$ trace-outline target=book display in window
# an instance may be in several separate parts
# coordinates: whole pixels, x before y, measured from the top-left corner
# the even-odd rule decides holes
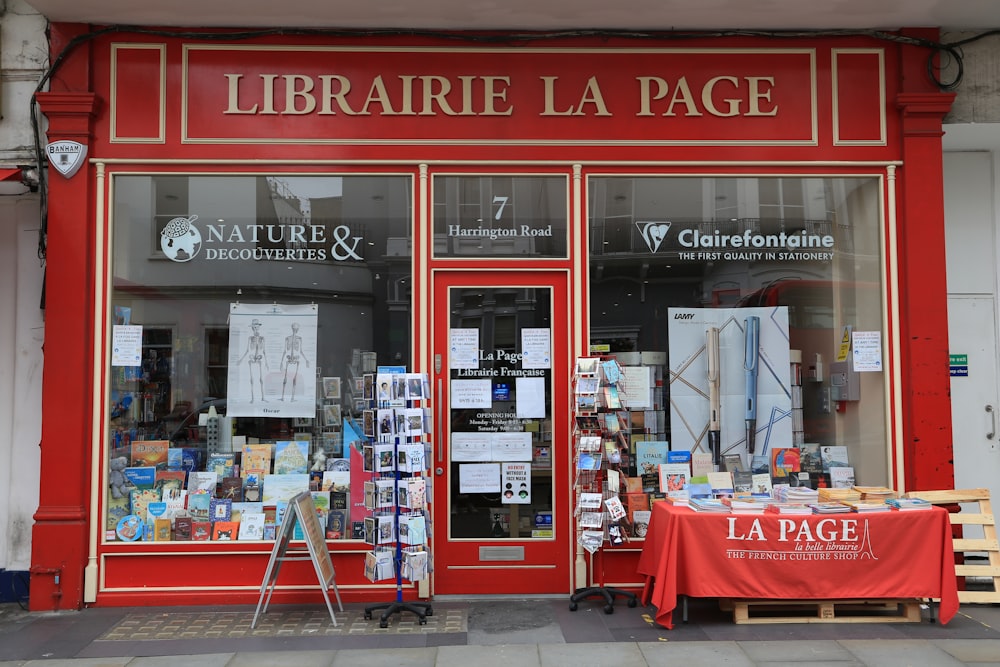
[[[426,477],[429,440],[424,413],[428,410],[426,374],[407,373],[403,367],[377,367],[375,384],[383,388],[365,411],[372,415],[373,429],[366,434],[370,442],[365,445],[365,466],[372,478],[364,483],[364,503],[370,514],[364,521],[366,541],[371,545],[371,551],[366,555],[365,577],[372,582],[395,580],[397,598],[392,602],[365,606],[364,619],[371,619],[375,610],[380,610],[380,628],[387,628],[390,615],[407,611],[415,614],[420,625],[426,624],[426,616],[433,614],[431,604],[423,602],[404,602],[402,598],[403,579],[413,582],[426,578],[429,567],[428,535],[430,521],[425,509],[430,477]]]
[[[575,513],[579,561],[584,558],[584,551],[590,554],[590,567],[597,585],[578,587],[570,597],[569,610],[576,611],[579,601],[592,597],[603,597],[605,614],[613,614],[615,597],[626,597],[629,608],[637,605],[636,595],[629,591],[605,586],[602,551],[606,541],[614,545],[622,543],[630,532],[629,509],[618,494],[626,489],[626,479],[631,468],[642,481],[638,488],[644,489],[647,482],[653,486],[659,486],[659,460],[666,462],[666,443],[642,440],[636,442],[636,464],[631,463],[631,420],[626,403],[625,378],[614,358],[596,357],[581,357],[576,360],[573,379],[575,429],[573,435],[576,508]],[[622,496],[643,495],[645,499],[643,510],[648,511],[648,494],[641,492]]]

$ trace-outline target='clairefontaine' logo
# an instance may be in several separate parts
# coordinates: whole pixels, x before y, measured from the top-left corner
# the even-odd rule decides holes
[[[160,248],[168,258],[176,262],[186,262],[191,260],[200,252],[202,245],[202,237],[200,231],[192,223],[198,219],[198,215],[192,215],[188,217],[177,217],[170,220],[161,232],[160,237]]]
[[[668,232],[672,224],[671,222],[643,222],[637,221],[635,224],[651,253],[656,253],[660,247]]]

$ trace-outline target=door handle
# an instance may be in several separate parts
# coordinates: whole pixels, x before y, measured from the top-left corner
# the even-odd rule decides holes
[[[437,461],[440,463],[443,459],[443,442],[442,438],[443,424],[441,413],[442,397],[442,380],[439,376],[437,380],[436,396],[435,405],[437,414],[437,418],[434,423],[434,427],[437,443]]]
[[[985,407],[985,411],[990,415],[990,419],[991,423],[990,430],[987,432],[986,437],[988,440],[992,440],[996,434],[996,413],[993,406],[988,403]]]

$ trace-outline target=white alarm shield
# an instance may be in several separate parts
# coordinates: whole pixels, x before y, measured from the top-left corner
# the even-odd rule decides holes
[[[87,146],[74,141],[57,141],[49,143],[46,147],[46,154],[50,164],[66,178],[70,178],[78,171],[85,161],[87,150]]]

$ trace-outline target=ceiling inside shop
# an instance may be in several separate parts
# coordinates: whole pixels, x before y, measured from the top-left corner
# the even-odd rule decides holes
[[[540,31],[586,29],[639,30],[643,31],[743,29],[747,30],[892,29],[903,27],[938,27],[976,31],[1000,27],[1000,3],[996,0],[760,0],[628,0],[616,2],[605,0],[548,1],[528,0],[370,0],[283,0],[277,3],[270,0],[173,0],[169,2],[101,0],[28,0],[31,5],[52,21],[153,26],[355,28],[433,30],[487,29]]]

